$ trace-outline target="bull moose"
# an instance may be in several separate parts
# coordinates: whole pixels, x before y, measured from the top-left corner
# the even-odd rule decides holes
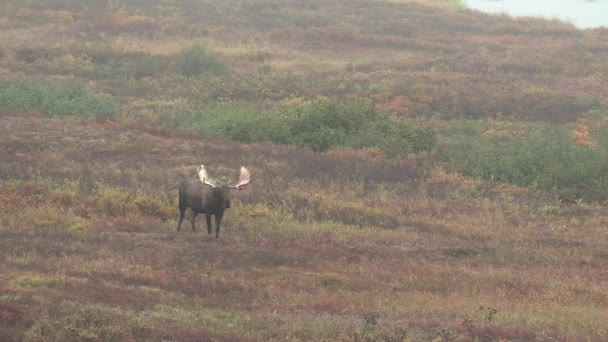
[[[210,236],[212,231],[211,216],[215,216],[216,234],[216,238],[219,238],[220,224],[224,214],[224,210],[230,207],[230,194],[232,189],[243,190],[248,184],[252,182],[250,171],[245,167],[241,167],[238,181],[236,185],[228,185],[217,179],[209,177],[203,164],[198,169],[198,178],[191,178],[183,180],[179,186],[179,221],[177,227],[177,231],[179,232],[187,208],[189,207],[193,213],[191,220],[192,231],[196,231],[195,224],[195,219],[198,214],[205,214],[208,233]]]

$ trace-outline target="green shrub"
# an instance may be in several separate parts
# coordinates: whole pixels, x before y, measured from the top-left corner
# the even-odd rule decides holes
[[[310,103],[306,103],[295,108],[291,114],[290,135],[292,142],[296,145],[318,151],[327,151],[332,148],[339,147],[346,147],[348,138],[359,132],[369,123],[377,119],[376,114],[372,108],[361,103],[355,102],[340,102],[334,99],[322,99]]]
[[[108,100],[93,96],[87,94],[82,85],[71,82],[65,82],[50,91],[50,95],[43,103],[42,111],[53,117],[78,116],[85,117],[89,117],[97,113],[117,114],[117,108]]]
[[[102,113],[108,115],[114,115],[118,113],[117,108],[111,101],[87,94],[82,85],[72,82],[65,82],[56,87],[52,88],[45,85],[38,81],[25,79],[8,79],[0,78],[0,107],[9,109],[29,112],[32,111],[38,111],[53,117],[58,117],[75,116],[88,118],[98,113]]]
[[[156,58],[150,55],[146,54],[142,54],[140,55],[136,55],[131,58],[133,66],[134,77],[138,79],[143,77],[147,77],[154,76],[158,74],[163,71],[163,66],[161,62]]]
[[[328,98],[301,105],[293,110],[290,116],[290,143],[317,151],[327,151],[334,148],[355,148],[359,149],[377,147],[390,157],[402,156],[431,149],[435,143],[434,133],[430,130],[410,126],[401,121],[396,121],[383,112],[377,110],[369,103],[361,101],[340,101],[332,98]]]
[[[528,136],[521,138],[515,138],[510,141],[493,141],[484,137],[481,123],[469,121],[460,123],[454,126],[441,157],[445,161],[453,165],[467,175],[515,184],[535,187],[540,189],[572,192],[575,188],[577,198],[592,199],[608,199],[608,142],[603,139],[596,139],[593,146],[580,145],[572,137],[572,132],[564,127],[545,125],[534,130]],[[595,132],[598,137],[606,136],[608,132],[605,128],[603,132]]]
[[[41,110],[45,101],[50,95],[50,90],[41,83],[28,80],[13,80],[0,78],[0,107],[16,110],[28,112]]]
[[[435,133],[431,130],[413,126],[400,121],[393,120],[386,117],[380,118],[369,123],[365,126],[356,134],[350,137],[350,147],[361,149],[375,147],[384,152],[387,156],[392,157],[403,156],[412,153],[417,153],[430,150],[435,146],[436,140]]]
[[[177,72],[187,77],[197,76],[207,74],[222,74],[226,73],[228,69],[226,65],[200,45],[194,45],[189,48],[184,49],[174,58],[174,66]]]
[[[203,136],[209,138],[229,139],[246,143],[264,141],[270,141],[282,143],[287,143],[285,122],[274,113],[265,111],[254,107],[241,107],[233,105],[220,105],[210,110],[206,110],[190,113],[183,113],[177,116],[173,127],[187,129],[195,129]]]
[[[257,108],[228,105],[220,105],[210,110],[181,114],[176,117],[174,128],[196,129],[203,137],[220,138],[246,142],[270,141],[275,143],[295,145],[316,151],[324,152],[338,148],[378,148],[390,157],[396,157],[431,149],[435,143],[435,137],[432,131],[411,126],[391,118],[383,112],[377,111],[369,103],[357,101],[341,101],[331,98],[306,103],[286,112],[265,111]]]

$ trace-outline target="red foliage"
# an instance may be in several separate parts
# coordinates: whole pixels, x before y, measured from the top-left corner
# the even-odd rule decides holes
[[[395,97],[391,100],[387,102],[383,103],[378,103],[376,106],[377,109],[385,110],[396,115],[401,115],[405,116],[411,111],[413,104],[411,100],[406,96],[401,95]]]
[[[343,149],[333,150],[328,153],[330,156],[339,159],[351,159],[374,160],[385,160],[386,156],[380,149],[376,148],[368,148],[363,150]]]
[[[19,320],[22,313],[22,310],[20,305],[16,303],[8,302],[0,302],[0,323],[7,323],[12,324]]]
[[[593,144],[589,139],[590,137],[589,128],[587,124],[585,123],[579,123],[573,133],[573,137],[577,144],[582,145],[582,146],[589,147],[593,146]]]

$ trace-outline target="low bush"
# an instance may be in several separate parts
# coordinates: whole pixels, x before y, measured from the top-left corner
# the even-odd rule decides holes
[[[386,209],[370,207],[360,203],[343,201],[318,194],[310,196],[297,195],[292,198],[293,204],[293,217],[298,220],[303,221],[311,220],[318,221],[333,221],[348,225],[353,225],[363,227],[379,227],[387,229],[397,229],[400,225],[400,221],[395,215]]]
[[[87,62],[84,64],[83,69],[87,75],[96,79],[101,78],[113,79],[117,78],[130,79],[140,79],[144,77],[150,77],[159,75],[165,70],[169,62],[169,58],[151,54],[143,51],[131,52],[124,51],[106,43],[96,43],[87,46],[83,53]]]
[[[574,138],[572,132],[562,126],[543,125],[531,131],[527,136],[510,140],[494,141],[484,136],[482,124],[478,122],[466,121],[455,124],[441,157],[467,175],[547,190],[556,190],[566,198],[601,200],[608,199],[608,141],[602,138],[608,133],[605,129],[596,132],[597,139],[591,137],[592,143],[582,143]]]
[[[288,117],[290,121],[290,139],[292,144],[318,151],[327,151],[334,148],[378,148],[390,157],[404,156],[408,154],[429,150],[435,145],[435,135],[431,130],[409,125],[404,122],[393,119],[384,112],[376,110],[369,102],[337,100],[333,98],[324,98],[312,102],[303,104],[295,108]]]
[[[84,212],[93,212],[114,218],[121,217],[146,216],[156,217],[165,220],[174,216],[174,207],[169,203],[161,199],[145,193],[133,194],[120,189],[105,187],[100,187],[95,194],[81,205],[80,210]]]
[[[209,74],[225,74],[228,70],[227,66],[215,56],[208,51],[207,49],[200,45],[194,45],[189,48],[183,49],[175,58],[173,62],[177,72],[187,77],[191,77]]]
[[[54,340],[89,341],[100,340],[104,341],[115,340],[132,340],[137,333],[142,334],[142,327],[134,322],[127,328],[116,324],[122,320],[127,320],[128,317],[121,315],[115,310],[108,308],[65,301],[61,306],[57,315],[45,313],[43,318],[36,321],[25,334],[25,341]]]
[[[64,82],[55,87],[50,87],[38,81],[30,79],[10,79],[0,78],[0,107],[27,112],[38,111],[53,117],[64,117],[73,116],[77,117],[88,118],[96,114],[102,113],[109,117],[118,114],[117,106],[109,100],[90,95],[85,91],[83,85],[73,82]]]
[[[284,143],[288,143],[287,138],[287,127],[281,118],[271,112],[264,111],[258,108],[252,107],[243,107],[232,105],[221,105],[209,110],[190,113],[183,113],[178,116],[174,124],[175,128],[194,129],[199,132],[202,136],[209,138],[228,139],[247,143],[261,141],[270,141]]]
[[[23,61],[30,64],[35,62],[39,60],[50,60],[58,55],[58,51],[51,49],[40,47],[29,47],[25,46],[25,47],[16,48],[14,52],[15,56],[18,60]]]
[[[305,103],[285,112],[273,112],[251,107],[249,108],[221,105],[210,110],[193,113],[185,113],[177,116],[174,126],[178,128],[196,129],[205,137],[229,139],[244,142],[270,141],[276,143],[296,145],[315,151],[323,152],[340,148],[353,148],[357,149],[376,148],[392,158],[429,150],[435,145],[435,134],[430,130],[417,127],[393,119],[385,113],[377,110],[368,102],[338,100],[334,98],[324,98]]]

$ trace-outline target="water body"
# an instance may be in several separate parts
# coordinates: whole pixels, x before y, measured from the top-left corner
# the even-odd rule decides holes
[[[463,0],[464,4],[469,8],[478,10],[489,13],[505,13],[515,17],[520,17],[524,16],[533,17],[541,17],[549,19],[557,19],[573,23],[577,27],[582,29],[600,27],[608,27],[608,0]]]

